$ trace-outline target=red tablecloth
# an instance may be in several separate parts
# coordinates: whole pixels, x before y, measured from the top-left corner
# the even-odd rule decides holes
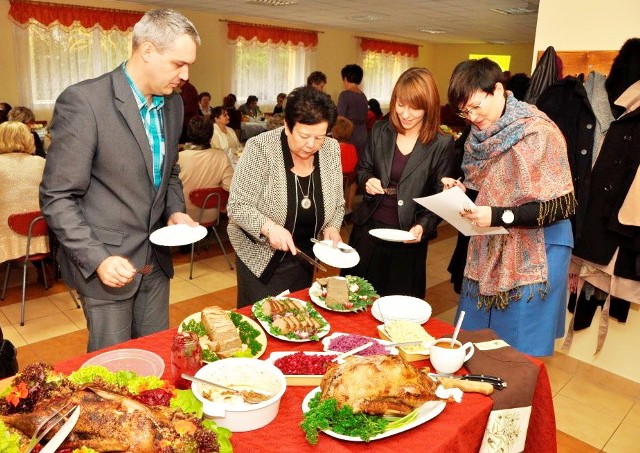
[[[424,424],[401,434],[367,444],[338,440],[322,434],[318,446],[313,447],[308,444],[299,425],[302,419],[301,402],[312,387],[292,386],[287,389],[281,401],[279,412],[275,420],[264,428],[246,433],[233,433],[232,440],[235,452],[315,451],[332,453],[362,451],[375,447],[376,452],[396,452],[405,449],[424,452],[468,453],[479,450],[487,420],[492,407],[492,400],[488,397],[473,393],[465,393],[461,404],[449,403],[440,415]],[[525,451],[547,453],[556,451],[556,429],[551,390],[546,368],[542,362],[531,359],[540,369],[535,392]],[[123,343],[101,351],[87,354],[57,363],[54,367],[61,372],[69,373],[79,368],[89,358],[107,350],[127,348],[139,348],[155,352],[162,357],[167,365],[163,377],[171,380],[170,359],[170,347],[175,328]],[[368,311],[363,313],[339,313],[318,309],[331,326],[331,332],[346,332],[378,337],[376,327],[379,323]],[[264,358],[274,351],[321,351],[323,346],[318,342],[295,343],[283,341],[269,336]],[[436,338],[453,334],[453,327],[436,319],[430,319],[425,325],[426,330]],[[307,292],[302,290],[290,296],[309,301]],[[417,366],[429,366],[429,361],[413,362]],[[250,316],[250,306],[238,311]]]

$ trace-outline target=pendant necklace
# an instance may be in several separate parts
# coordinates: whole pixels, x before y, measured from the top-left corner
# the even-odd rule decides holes
[[[303,190],[300,182],[297,175],[295,175],[295,178],[298,185],[303,198],[302,199],[300,203],[301,207],[304,209],[308,209],[310,208],[312,204],[310,198],[312,175],[313,174],[309,175],[309,180],[307,193],[305,194]]]

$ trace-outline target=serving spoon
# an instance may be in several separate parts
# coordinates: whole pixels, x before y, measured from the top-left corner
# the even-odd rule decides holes
[[[238,395],[242,397],[246,403],[251,404],[257,404],[269,399],[274,395],[266,395],[261,393],[248,390],[238,390],[228,387],[222,385],[211,381],[206,380],[184,373],[183,372],[182,377],[183,378],[190,381],[218,387]]]

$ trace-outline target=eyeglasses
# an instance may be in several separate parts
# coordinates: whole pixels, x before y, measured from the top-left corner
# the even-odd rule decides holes
[[[468,118],[471,113],[482,107],[483,104],[486,100],[489,94],[490,93],[486,93],[484,98],[478,105],[474,106],[471,107],[465,110],[459,111],[456,113],[459,117],[464,118]]]

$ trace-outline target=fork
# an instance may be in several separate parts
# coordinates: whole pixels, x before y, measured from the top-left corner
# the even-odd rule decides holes
[[[25,449],[20,453],[30,453],[35,447],[44,437],[53,428],[61,421],[67,418],[76,407],[75,405],[63,414],[62,411],[68,407],[72,403],[68,402],[53,413],[39,424]]]
[[[330,244],[323,241],[321,241],[315,238],[310,238],[311,242],[319,244],[332,248],[332,249],[336,249],[344,253],[351,253],[355,251],[353,248],[349,247],[350,248],[345,248],[338,245],[334,246]]]
[[[150,274],[152,271],[154,266],[151,264],[144,264],[142,267],[136,270],[136,273],[138,273],[144,276]]]

